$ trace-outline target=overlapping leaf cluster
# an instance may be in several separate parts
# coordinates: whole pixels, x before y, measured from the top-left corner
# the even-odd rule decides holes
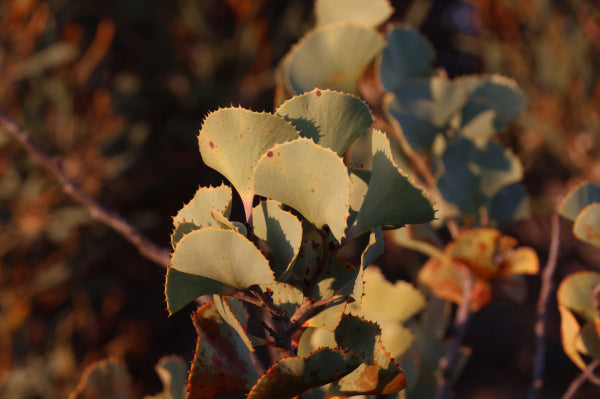
[[[292,397],[305,390],[336,381],[329,389],[339,394],[395,392],[404,386],[402,372],[381,344],[364,347],[344,339],[349,333],[344,323],[355,324],[376,342],[380,336],[379,328],[363,319],[344,315],[347,302],[362,299],[364,270],[383,250],[380,227],[398,228],[408,223],[423,223],[432,220],[434,211],[424,194],[394,162],[388,140],[384,134],[373,129],[369,108],[359,99],[346,93],[316,89],[286,101],[274,114],[258,113],[239,108],[220,109],[206,117],[198,138],[203,161],[227,178],[241,198],[247,219],[243,222],[229,220],[233,191],[225,184],[218,187],[200,187],[194,197],[174,218],[172,266],[167,273],[166,294],[169,311],[175,312],[197,297],[210,294],[215,299],[199,309],[194,318],[200,339],[189,382],[191,397],[209,397],[239,390],[250,390],[250,397]],[[324,329],[336,334],[335,345],[298,357],[284,357],[261,377],[249,356],[257,343],[291,347],[292,334],[308,327]],[[247,331],[249,315],[238,299],[232,297],[242,292],[252,295],[258,290],[267,294],[291,330],[274,337],[258,337]],[[371,139],[372,165],[370,169],[353,170],[346,166],[342,157],[361,134]],[[360,266],[353,265],[336,252],[343,244],[371,231],[371,242],[364,250]],[[364,386],[358,383],[364,375],[378,369],[381,377]],[[224,367],[213,368],[214,376],[207,372],[216,357]],[[303,313],[298,311],[306,301],[318,303]],[[317,231],[324,241],[316,243],[308,238]],[[233,369],[240,383],[230,382]],[[279,382],[282,378],[290,381],[283,387]]]
[[[600,360],[600,273],[589,271],[580,271],[567,276],[560,284],[557,295],[559,312],[561,316],[561,332],[564,351],[575,364],[584,371],[588,364],[582,355]],[[562,216],[574,222],[573,231],[576,237],[585,242],[600,248],[600,186],[589,182],[584,182],[571,190],[562,202],[560,212]]]

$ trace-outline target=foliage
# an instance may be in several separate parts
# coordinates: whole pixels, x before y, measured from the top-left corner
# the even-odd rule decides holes
[[[548,208],[547,199],[530,197],[537,172],[550,177],[557,169],[543,167],[533,149],[561,160],[561,177],[580,172],[596,182],[597,84],[590,49],[598,43],[591,4],[570,1],[566,26],[546,0],[524,5],[502,0],[470,1],[482,12],[486,41],[460,35],[458,44],[481,55],[489,74],[448,76],[436,47],[414,27],[386,20],[404,13],[409,22],[432,5],[426,1],[392,9],[389,1],[315,0],[313,29],[302,22],[302,2],[228,1],[219,6],[231,12],[212,21],[205,18],[218,2],[177,1],[172,11],[153,4],[136,11],[130,3],[115,14],[136,15],[132,30],[168,21],[168,27],[157,34],[170,45],[135,52],[135,67],[123,74],[118,60],[125,51],[110,51],[124,25],[109,19],[70,25],[58,16],[60,5],[36,0],[0,6],[2,40],[2,106],[47,149],[64,153],[63,166],[90,194],[108,199],[115,186],[132,200],[130,218],[145,229],[163,230],[164,209],[172,210],[171,259],[163,289],[172,327],[192,307],[197,340],[191,367],[176,357],[163,358],[155,368],[164,390],[151,398],[274,397],[339,398],[365,394],[407,399],[448,396],[470,358],[464,337],[473,313],[489,315],[499,297],[523,304],[527,299],[527,276],[540,273],[537,252],[512,237],[527,237],[517,228]],[[104,232],[96,232],[85,211],[65,204],[63,196],[0,136],[0,151],[10,156],[0,162],[1,279],[0,346],[4,368],[14,368],[2,382],[2,394],[19,397],[39,391],[63,393],[75,384],[76,363],[89,364],[71,397],[129,397],[159,389],[137,385],[137,368],[131,379],[124,365],[151,334],[181,353],[190,341],[164,338],[166,332],[122,323],[123,292],[102,293],[102,286],[119,274],[131,274],[136,286],[150,275],[133,268],[107,273],[107,264],[132,265],[136,256],[124,256]],[[589,370],[600,358],[598,302],[599,273],[579,268],[561,282],[557,295],[564,352],[591,382],[600,382]],[[599,247],[598,186],[588,181],[574,188],[563,201],[560,214],[573,221],[574,237]],[[49,355],[32,357],[16,369],[23,341],[40,334],[31,318],[42,307],[62,314],[45,322],[58,338]],[[88,263],[101,258],[103,278],[75,296],[63,288],[79,277],[69,264],[76,256]],[[255,112],[243,107],[222,107],[199,120],[202,108],[239,101],[256,109],[259,96],[271,101],[269,87],[275,85],[275,112]],[[141,148],[154,150],[128,182],[140,175],[152,184],[152,196],[137,192],[145,179],[125,185],[121,177],[141,156]],[[203,163],[182,155],[194,139],[189,133],[201,124],[198,142]],[[169,199],[151,215],[132,193],[140,197]],[[224,18],[235,20],[235,31],[216,45]],[[94,236],[105,257],[86,250],[82,238]],[[162,165],[180,165],[166,182],[156,180]],[[169,100],[138,106],[150,90]],[[64,249],[33,269],[47,247]],[[555,54],[567,54],[559,68],[546,68]],[[171,188],[177,181],[187,184],[187,195]],[[152,294],[146,294],[143,312],[151,313]],[[274,13],[278,25],[267,26],[266,13]],[[33,372],[40,376],[34,388],[25,376]],[[539,23],[541,14],[553,21],[552,28]],[[291,39],[305,34],[283,57]],[[154,74],[153,62],[170,70]],[[194,197],[178,211],[181,197]],[[281,58],[272,75],[269,62]],[[120,359],[92,363],[109,355]],[[77,351],[89,346],[97,349],[86,354]],[[122,335],[106,343],[116,329]],[[58,380],[63,388],[47,388]],[[135,292],[149,292],[141,283]],[[167,148],[179,140],[181,149]]]

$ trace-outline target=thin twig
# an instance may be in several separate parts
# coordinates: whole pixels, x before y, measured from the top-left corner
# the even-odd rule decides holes
[[[572,381],[567,390],[560,399],[572,399],[579,389],[588,378],[591,375],[593,375],[594,369],[600,364],[597,360],[592,361],[580,375]]]
[[[28,132],[19,126],[9,117],[0,112],[0,127],[20,143],[34,161],[58,180],[63,190],[70,198],[84,207],[88,210],[92,218],[110,227],[137,248],[142,256],[165,268],[170,264],[170,250],[158,246],[146,237],[117,213],[109,211],[101,205],[76,183],[65,171],[58,161],[47,155],[33,140]]]
[[[557,207],[552,218],[551,239],[548,257],[546,265],[542,274],[542,282],[537,307],[537,313],[535,326],[536,344],[536,349],[532,381],[527,399],[537,399],[539,395],[544,382],[545,361],[546,353],[546,323],[548,311],[548,302],[553,286],[553,276],[556,268],[558,255],[560,236],[560,217],[558,211],[559,198],[557,201]]]
[[[460,357],[460,349],[464,341],[470,320],[471,310],[471,299],[474,283],[474,279],[469,270],[465,266],[458,269],[461,275],[462,289],[462,299],[454,319],[454,326],[455,334],[446,354],[440,361],[440,375],[437,382],[435,399],[445,399],[449,397],[449,393],[450,385],[454,376],[456,366]]]

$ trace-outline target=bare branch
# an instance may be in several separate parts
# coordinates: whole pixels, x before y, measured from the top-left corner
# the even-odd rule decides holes
[[[580,375],[572,381],[569,387],[565,393],[560,399],[572,399],[584,382],[590,378],[593,374],[594,369],[600,364],[597,360],[592,361]]]
[[[455,316],[454,323],[455,334],[452,341],[445,356],[441,359],[439,364],[441,372],[437,382],[435,399],[445,399],[449,397],[449,390],[460,355],[460,349],[463,343],[470,320],[471,310],[471,296],[474,285],[474,278],[469,270],[465,267],[460,267],[459,271],[461,275],[462,289],[462,299]]]
[[[92,218],[110,227],[137,248],[142,256],[165,268],[170,264],[170,250],[158,246],[146,237],[117,213],[109,211],[101,205],[84,190],[67,174],[58,161],[50,157],[35,143],[28,132],[19,126],[9,117],[0,112],[0,127],[19,142],[33,160],[51,174],[54,178],[58,180],[63,190],[70,198],[84,207],[88,210]]]
[[[538,399],[544,380],[545,359],[546,347],[546,324],[548,309],[548,302],[553,286],[553,277],[557,263],[560,235],[560,217],[558,211],[558,207],[560,203],[560,197],[556,203],[556,209],[552,218],[551,239],[548,257],[546,265],[542,274],[542,283],[539,297],[537,305],[537,314],[535,326],[536,344],[536,350],[532,380],[528,396],[528,399]]]

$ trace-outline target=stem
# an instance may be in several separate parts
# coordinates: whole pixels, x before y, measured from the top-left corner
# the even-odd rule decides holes
[[[558,211],[558,205],[561,199],[557,199],[557,207],[552,218],[551,237],[548,259],[542,275],[542,283],[539,297],[537,305],[537,314],[535,326],[536,344],[536,352],[534,360],[534,365],[532,381],[527,399],[537,399],[543,386],[544,380],[546,345],[546,323],[548,311],[548,302],[553,286],[553,276],[556,268],[558,255],[560,236],[560,217]]]
[[[91,217],[113,229],[138,249],[139,253],[144,257],[165,268],[169,266],[171,258],[170,250],[158,246],[150,240],[118,214],[108,210],[101,205],[76,183],[65,171],[57,160],[50,157],[34,142],[30,134],[24,129],[18,126],[11,118],[0,112],[0,127],[21,144],[33,160],[58,180],[64,192],[73,200],[87,209]]]
[[[461,274],[462,285],[462,299],[457,311],[454,321],[455,334],[446,355],[440,361],[440,367],[441,375],[438,377],[435,399],[445,399],[449,397],[449,389],[460,354],[459,352],[464,340],[470,319],[471,309],[470,310],[471,295],[474,283],[474,279],[467,267],[462,267],[458,269]]]
[[[597,359],[590,363],[582,373],[572,381],[569,387],[565,393],[560,399],[572,399],[584,382],[590,378],[593,374],[594,369],[600,364]]]

